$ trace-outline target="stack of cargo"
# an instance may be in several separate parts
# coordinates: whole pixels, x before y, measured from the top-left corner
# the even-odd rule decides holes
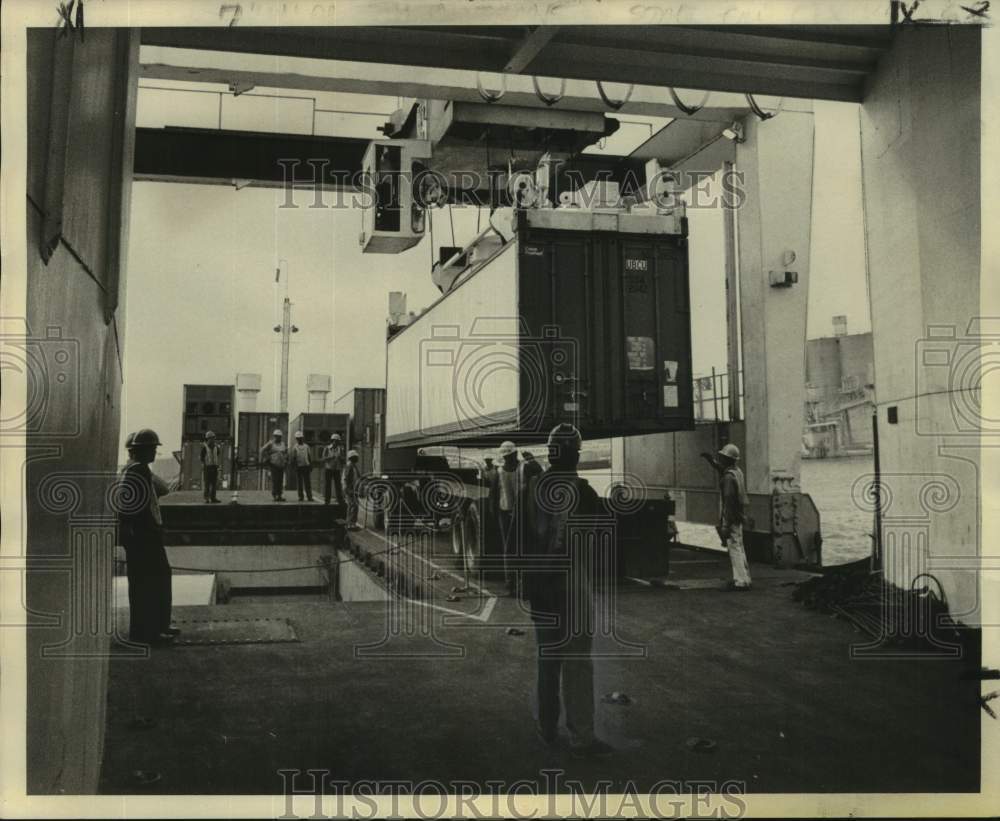
[[[183,387],[182,436],[180,488],[186,490],[201,489],[203,480],[200,457],[201,444],[205,441],[205,434],[211,430],[222,448],[223,458],[219,481],[220,488],[227,487],[230,476],[233,447],[233,411],[235,399],[235,385],[202,385],[190,384]]]
[[[357,450],[359,454],[359,465],[362,475],[381,472],[381,453],[385,443],[384,415],[385,401],[385,388],[364,388],[358,387],[349,391],[337,399],[334,404],[334,409],[351,417],[351,421],[348,431],[347,448]]]
[[[301,413],[295,417],[290,426],[290,445],[295,445],[295,433],[301,431],[304,435],[304,441],[309,447],[313,467],[311,480],[314,494],[322,491],[323,470],[322,465],[322,452],[329,443],[332,433],[339,433],[343,441],[347,442],[350,419],[349,415],[344,413]]]

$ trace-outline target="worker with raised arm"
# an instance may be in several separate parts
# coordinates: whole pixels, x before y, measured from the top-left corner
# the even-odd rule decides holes
[[[749,502],[744,475],[739,466],[740,452],[737,446],[730,443],[722,447],[714,457],[708,453],[701,454],[715,469],[719,477],[720,499],[720,512],[717,532],[730,557],[733,577],[723,589],[727,591],[747,591],[751,589],[751,578],[743,540],[743,527],[749,520]]]

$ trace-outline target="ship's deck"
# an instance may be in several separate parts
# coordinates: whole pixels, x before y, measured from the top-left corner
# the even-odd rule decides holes
[[[726,567],[722,557],[677,551],[668,588],[628,582],[618,590],[616,635],[598,638],[595,666],[598,733],[616,747],[617,755],[600,761],[578,761],[563,746],[546,750],[534,736],[532,715],[535,645],[529,620],[512,598],[487,599],[448,622],[450,606],[399,608],[404,625],[430,617],[431,635],[387,635],[391,605],[383,602],[278,601],[175,608],[175,620],[283,618],[292,622],[299,642],[171,647],[140,661],[116,652],[111,665],[107,738],[101,789],[105,793],[135,793],[128,775],[135,769],[159,771],[164,779],[149,791],[180,794],[281,794],[280,769],[320,769],[341,780],[531,781],[552,792],[540,771],[557,767],[586,784],[608,778],[619,788],[630,780],[641,793],[660,780],[743,782],[748,792],[973,792],[980,782],[978,683],[959,679],[979,659],[905,658],[851,658],[851,648],[868,640],[846,623],[805,609],[791,599],[796,573],[755,567],[755,590],[735,595],[716,592]],[[686,745],[694,736],[713,740],[715,750],[701,753]],[[131,729],[130,722],[137,713],[158,720],[153,729]],[[628,706],[600,703],[602,695],[616,691],[628,694]]]

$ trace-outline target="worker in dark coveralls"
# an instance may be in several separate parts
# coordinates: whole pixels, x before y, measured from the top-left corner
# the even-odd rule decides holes
[[[588,518],[598,515],[599,501],[595,490],[576,473],[582,442],[580,432],[571,424],[559,424],[548,437],[549,469],[531,479],[525,497],[527,520],[522,592],[535,626],[538,653],[537,666],[538,736],[548,746],[557,742],[560,707],[564,709],[573,755],[580,757],[612,755],[614,748],[595,736],[592,647],[595,625],[593,597],[595,584],[596,563],[587,540],[578,537],[587,530]]]
[[[218,479],[222,461],[222,448],[216,441],[215,433],[210,430],[205,433],[205,441],[202,446],[200,456],[203,467],[203,486],[204,502],[209,503],[219,503],[217,496]]]
[[[751,589],[751,578],[743,540],[743,529],[748,520],[749,499],[743,473],[737,464],[740,458],[740,452],[737,446],[731,443],[725,445],[714,458],[708,453],[701,454],[716,470],[719,476],[720,498],[720,514],[717,529],[721,542],[728,552],[731,563],[733,578],[723,589],[727,591],[747,591]]]
[[[149,429],[141,429],[130,436],[127,445],[130,458],[119,478],[116,497],[119,541],[126,552],[130,622],[129,641],[154,645],[168,645],[181,631],[171,625],[172,573],[164,548],[162,520],[157,499],[167,491],[165,485],[152,474],[149,465],[155,460],[157,448],[160,444],[157,434]]]

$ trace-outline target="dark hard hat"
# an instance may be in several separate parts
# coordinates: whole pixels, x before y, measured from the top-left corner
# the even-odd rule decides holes
[[[567,450],[579,452],[582,445],[582,437],[579,430],[571,424],[567,423],[561,423],[553,428],[549,435],[547,443],[550,453],[550,462],[555,450],[556,457]]]
[[[146,446],[160,446],[161,443],[156,432],[151,429],[141,429],[132,436],[131,447],[136,448]]]

